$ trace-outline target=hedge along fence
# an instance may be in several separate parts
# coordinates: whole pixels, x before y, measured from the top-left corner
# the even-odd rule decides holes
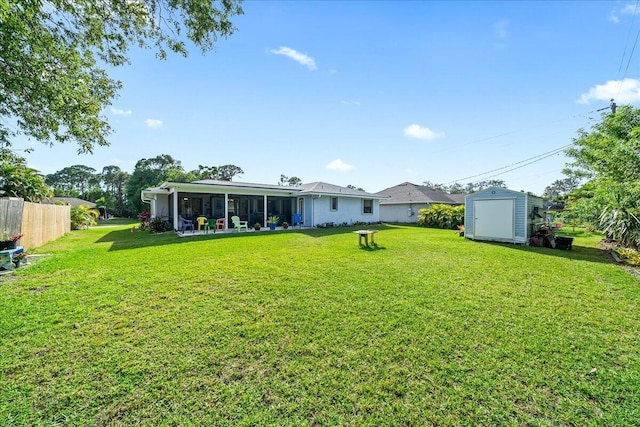
[[[26,248],[34,248],[56,239],[71,231],[70,212],[70,206],[42,204],[27,202],[19,198],[0,198],[0,232],[7,230],[10,235],[24,234],[19,243]]]

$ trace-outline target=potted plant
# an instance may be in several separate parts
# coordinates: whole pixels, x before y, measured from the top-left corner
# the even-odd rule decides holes
[[[278,216],[270,216],[267,221],[271,230],[275,230],[278,222],[279,218]]]
[[[257,231],[259,231],[261,228],[261,224],[258,222],[257,221],[254,225],[254,229]]]
[[[16,235],[10,235],[8,230],[4,230],[0,236],[0,250],[15,249],[17,246],[18,240],[25,235],[21,233]]]
[[[16,268],[19,268],[20,264],[25,264],[27,259],[27,253],[22,253],[13,255],[12,260]]]
[[[282,225],[283,229],[288,229],[289,225],[289,223],[287,222],[283,222]]]

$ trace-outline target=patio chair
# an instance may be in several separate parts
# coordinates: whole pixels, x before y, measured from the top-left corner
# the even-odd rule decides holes
[[[208,234],[209,230],[213,228],[214,234],[216,230],[215,225],[215,220],[213,219],[209,219],[208,221],[204,223],[203,228],[206,234]]]
[[[239,231],[243,228],[247,231],[248,231],[248,221],[241,221],[238,216],[232,216],[231,218],[234,225],[235,229]]]
[[[292,225],[295,227],[297,224],[301,229],[302,224],[301,215],[300,213],[294,213],[292,217]]]
[[[181,232],[185,234],[186,230],[190,229],[193,233],[195,229],[194,224],[192,220],[188,220],[180,216],[179,219],[181,223],[180,228]]]
[[[222,230],[226,229],[226,222],[225,218],[218,218],[215,222],[215,230]]]
[[[206,217],[202,216],[199,216],[196,220],[198,224],[198,231],[200,231],[208,221]]]

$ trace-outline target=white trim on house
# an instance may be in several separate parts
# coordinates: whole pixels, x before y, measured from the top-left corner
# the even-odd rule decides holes
[[[290,205],[283,208],[288,214],[301,213],[304,226],[315,226],[327,223],[342,224],[352,224],[362,222],[379,222],[379,200],[385,197],[374,194],[322,182],[316,182],[292,187],[275,185],[242,183],[229,181],[203,180],[190,183],[166,182],[157,187],[146,189],[141,192],[141,199],[150,205],[151,217],[164,216],[172,218],[174,228],[177,230],[179,226],[179,218],[182,214],[180,208],[181,198],[199,200],[202,211],[198,213],[208,217],[212,216],[214,194],[224,199],[224,215],[229,225],[229,203],[233,201],[229,196],[239,196],[263,208],[256,219],[266,225],[270,200],[281,205],[289,200]],[[363,214],[364,199],[372,200],[372,213]],[[330,201],[332,197],[338,197],[338,210],[331,210]],[[256,220],[255,214],[248,210],[249,220]],[[281,221],[290,221],[290,218],[280,218]]]

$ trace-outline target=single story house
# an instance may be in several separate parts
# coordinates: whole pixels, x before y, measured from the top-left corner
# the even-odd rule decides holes
[[[474,240],[481,240],[528,244],[530,237],[536,233],[540,225],[544,224],[546,219],[544,214],[543,199],[528,193],[520,192],[498,187],[493,187],[465,196],[465,237]]]
[[[157,187],[145,189],[141,193],[142,200],[150,204],[150,213],[152,217],[162,217],[170,221],[176,230],[180,228],[179,218],[192,219],[202,216],[212,219],[225,218],[228,229],[232,216],[237,216],[251,226],[256,223],[265,226],[269,216],[279,216],[279,225],[286,221],[294,226],[293,215],[298,214],[304,226],[313,227],[330,223],[337,224],[376,223],[380,221],[379,202],[382,196],[322,182],[316,182],[294,186],[287,186],[212,180],[201,180],[189,183],[173,182],[166,182]]]
[[[418,219],[417,213],[421,209],[430,207],[436,204],[459,205],[464,204],[464,194],[448,194],[441,191],[432,190],[428,187],[414,184],[409,182],[404,183],[388,188],[376,193],[378,195],[383,197],[380,201],[380,220],[384,222],[397,223],[417,223]]]

